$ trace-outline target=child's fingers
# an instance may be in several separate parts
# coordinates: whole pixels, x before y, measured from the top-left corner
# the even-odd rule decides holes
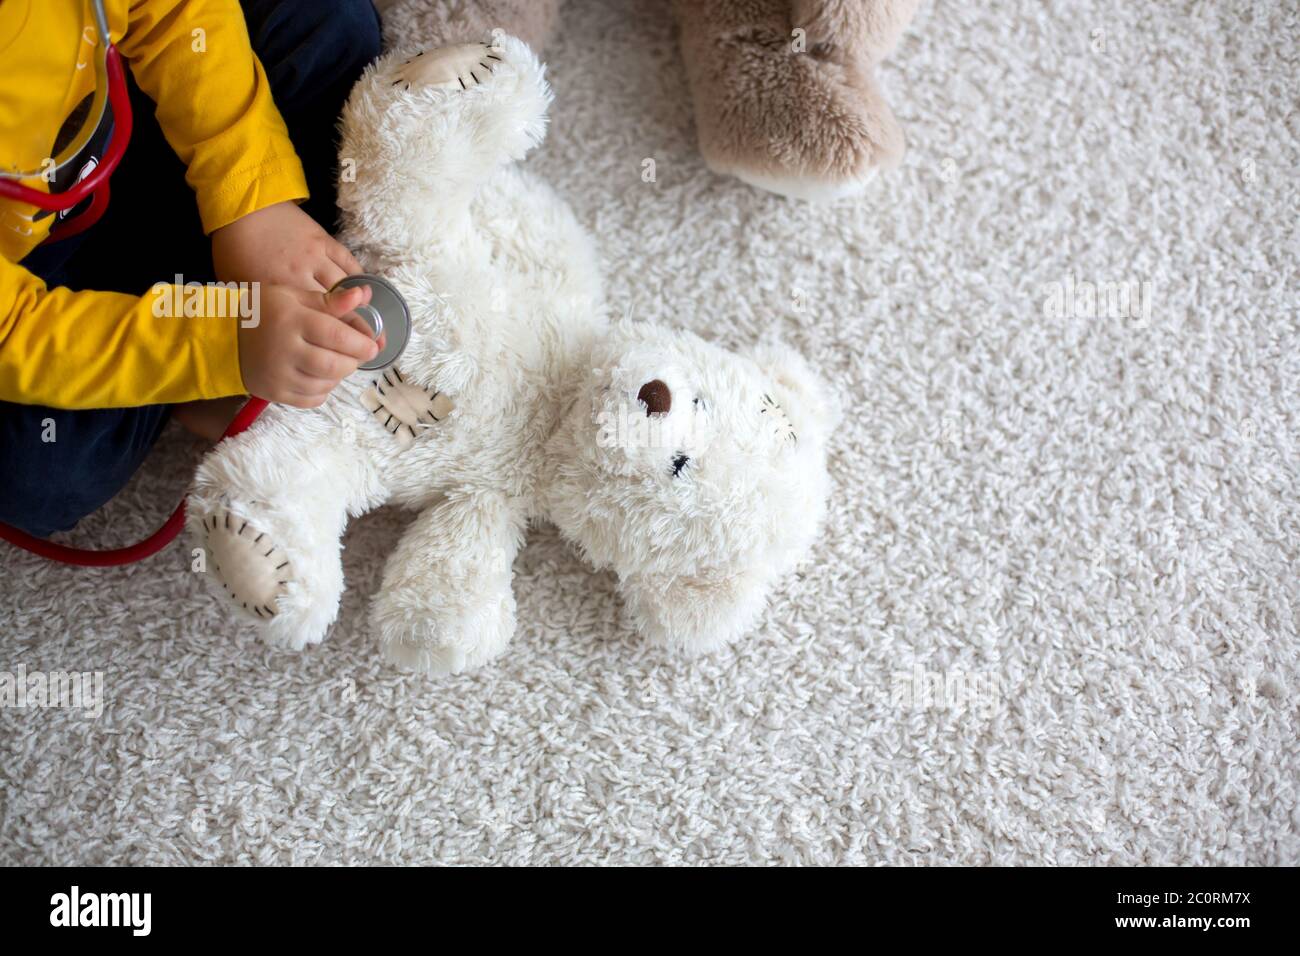
[[[313,270],[313,278],[319,287],[319,291],[327,291],[349,274],[331,259],[325,258],[320,261]]]
[[[360,265],[347,248],[335,240],[331,240],[325,248],[325,254],[313,269],[313,277],[323,290],[330,289],[346,276],[362,272]]]
[[[348,313],[339,320],[342,321],[369,338],[372,338],[372,331],[368,323],[358,315],[354,313]]]
[[[310,379],[324,380],[319,383],[313,383],[316,387],[327,382],[330,386],[355,372],[358,365],[358,360],[325,348],[309,348],[296,360],[295,369],[297,373]]]
[[[342,321],[346,322],[360,332],[373,339],[373,330],[369,323],[353,310],[342,316]],[[371,291],[368,286],[360,287],[355,291],[362,293],[363,303],[368,304],[371,298]],[[376,340],[379,344],[379,350],[383,349],[385,342],[385,335],[381,333],[380,337]],[[360,306],[353,306],[354,310]]]
[[[371,360],[378,352],[379,346],[370,336],[355,329],[347,322],[328,314],[318,312],[309,317],[303,328],[303,338],[309,345],[348,357],[358,362]]]
[[[381,334],[377,339],[373,337],[371,328],[364,320],[354,314],[350,314],[341,320],[360,332],[377,345],[376,354],[383,351],[387,343],[387,339],[386,332]]]
[[[330,375],[315,374],[324,367],[314,364],[305,358],[294,366],[292,377],[285,387],[295,392],[310,395],[327,393],[335,387],[341,380]],[[322,353],[326,355],[332,355],[335,353]]]
[[[339,289],[323,295],[320,310],[340,318],[357,308],[359,305],[368,303],[370,298],[370,290],[367,286]]]
[[[349,275],[360,273],[364,271],[350,251],[341,243],[334,241],[329,253],[331,260]]]

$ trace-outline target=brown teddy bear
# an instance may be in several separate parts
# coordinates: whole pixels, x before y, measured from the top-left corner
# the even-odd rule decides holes
[[[813,200],[831,199],[857,192],[879,168],[896,164],[903,150],[903,135],[876,82],[874,67],[890,54],[916,10],[920,0],[673,0],[694,107],[701,152],[711,169],[785,196]],[[388,0],[383,4],[386,37],[429,47],[482,40],[497,30],[522,38],[540,54],[556,26],[562,0]]]

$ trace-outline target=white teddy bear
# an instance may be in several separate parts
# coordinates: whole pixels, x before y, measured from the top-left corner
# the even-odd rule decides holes
[[[215,583],[274,643],[296,648],[321,641],[336,617],[343,585],[340,539],[348,519],[389,503],[419,511],[389,558],[370,618],[387,658],[427,672],[452,672],[480,665],[503,652],[516,629],[511,566],[531,521],[551,520],[594,568],[614,570],[632,626],[657,642],[692,651],[708,649],[752,627],[774,582],[805,554],[822,520],[828,487],[824,447],[834,408],[800,357],[778,346],[742,358],[687,334],[630,322],[607,326],[596,256],[591,241],[553,190],[517,164],[544,136],[550,91],[535,55],[519,40],[500,36],[494,46],[454,46],[405,58],[392,52],[372,66],[354,88],[342,119],[342,179],[343,243],[399,289],[411,308],[412,336],[396,367],[351,375],[315,410],[270,406],[248,431],[221,443],[201,462],[189,501],[188,526],[205,548]]]

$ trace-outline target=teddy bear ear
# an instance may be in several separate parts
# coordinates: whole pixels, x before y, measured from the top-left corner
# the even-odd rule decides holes
[[[764,609],[767,595],[768,576],[756,568],[734,572],[712,572],[696,575],[645,574],[628,576],[621,584],[625,613],[637,631],[654,642],[691,654],[707,652],[740,636],[751,628]]]
[[[754,347],[751,357],[769,378],[774,389],[780,393],[782,404],[795,422],[799,433],[823,436],[839,422],[841,412],[837,396],[825,381],[812,367],[802,355],[781,342],[766,342]]]

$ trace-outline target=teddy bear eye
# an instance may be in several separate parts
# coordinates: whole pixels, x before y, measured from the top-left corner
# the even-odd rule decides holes
[[[674,478],[679,476],[690,460],[689,456],[679,453],[672,459],[672,474]]]

